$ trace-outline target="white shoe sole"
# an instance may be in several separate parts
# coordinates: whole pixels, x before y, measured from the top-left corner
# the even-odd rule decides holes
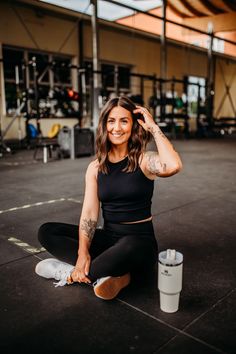
[[[130,282],[130,275],[129,273],[125,274],[125,275],[117,277],[111,277],[113,276],[106,277],[98,284],[94,286],[94,292],[96,296],[102,299],[107,300],[111,300],[115,298],[121,290],[122,289],[127,286]]]

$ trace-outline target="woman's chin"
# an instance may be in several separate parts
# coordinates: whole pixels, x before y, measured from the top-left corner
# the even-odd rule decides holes
[[[123,145],[128,143],[128,141],[123,139],[113,139],[109,141],[111,142],[110,143],[113,145],[118,145],[116,146],[120,145]]]

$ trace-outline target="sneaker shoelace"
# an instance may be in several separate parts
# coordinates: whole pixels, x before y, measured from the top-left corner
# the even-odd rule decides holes
[[[92,284],[94,288],[97,284],[98,285],[104,282],[104,280],[109,279],[107,278],[111,278],[111,276],[107,276],[107,277],[98,278],[95,282],[92,283],[94,284]]]
[[[55,279],[60,281],[56,282],[54,282],[52,283],[56,286],[54,287],[63,286],[64,286],[69,283],[67,282],[68,276],[69,278],[71,274],[72,273],[67,270],[57,270],[55,273]]]

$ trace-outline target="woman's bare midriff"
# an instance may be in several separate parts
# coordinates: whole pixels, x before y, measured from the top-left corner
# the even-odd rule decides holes
[[[121,222],[121,224],[133,224],[140,223],[152,220],[152,216],[146,219],[136,221],[132,222]]]

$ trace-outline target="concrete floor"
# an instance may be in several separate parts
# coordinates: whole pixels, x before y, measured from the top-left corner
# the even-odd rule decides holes
[[[34,273],[34,268],[38,261],[51,256],[41,248],[37,240],[37,230],[39,225],[47,221],[58,221],[72,223],[78,223],[82,204],[84,189],[84,174],[91,157],[82,157],[73,161],[69,159],[60,160],[52,159],[46,164],[33,160],[33,150],[20,152],[0,158],[0,174],[1,178],[0,195],[1,204],[0,211],[0,353],[39,353],[124,354],[128,353],[161,354],[185,354],[236,353],[236,326],[235,255],[236,215],[235,211],[236,193],[236,137],[225,137],[220,139],[198,140],[184,140],[172,141],[182,158],[185,169],[177,175],[166,179],[158,179],[155,183],[155,191],[152,210],[155,229],[160,251],[170,248],[175,248],[184,254],[184,277],[179,310],[176,314],[166,314],[160,310],[156,276],[149,282],[140,281],[131,285],[120,293],[117,299],[107,302],[95,297],[91,287],[75,284],[71,286],[55,288],[52,280],[46,280],[39,277]]]

